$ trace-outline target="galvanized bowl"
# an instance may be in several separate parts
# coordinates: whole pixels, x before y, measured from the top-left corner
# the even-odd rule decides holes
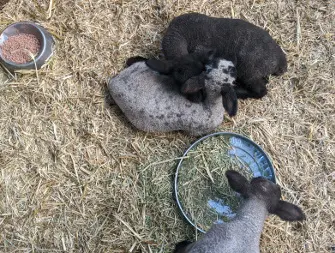
[[[199,187],[197,190],[201,189],[201,196],[206,196],[205,200],[200,208],[205,215],[211,213],[216,215],[216,220],[211,220],[210,223],[208,218],[214,216],[203,217],[203,223],[194,217],[199,217],[195,210],[185,204],[187,202],[184,196],[180,193],[183,190],[188,190],[188,192],[195,192],[200,193],[196,191],[192,191],[181,187],[187,187],[188,181],[185,182],[185,177],[189,177],[191,171],[185,171],[183,164],[199,144],[210,138],[218,138],[218,136],[222,136],[228,140],[230,147],[227,151],[227,157],[232,160],[235,159],[242,163],[250,172],[250,177],[257,177],[262,176],[276,183],[274,170],[270,159],[260,146],[248,138],[235,133],[225,132],[219,132],[210,134],[199,139],[189,147],[183,155],[177,166],[174,181],[174,196],[182,215],[186,220],[190,224],[202,233],[206,233],[204,227],[209,227],[214,224],[222,223],[234,217],[236,213],[225,201],[223,197],[218,195],[217,193],[211,194]],[[241,202],[241,197],[237,193],[232,197]],[[198,195],[196,195],[193,199],[198,199]],[[202,182],[207,179],[202,177]],[[220,175],[223,179],[226,175]],[[232,168],[238,171],[238,168]]]
[[[17,35],[22,33],[34,35],[39,41],[40,45],[40,49],[34,61],[33,60],[29,62],[22,64],[18,64],[7,60],[3,58],[1,48],[0,49],[0,60],[3,66],[5,66],[9,71],[24,69],[35,69],[35,68],[39,69],[49,60],[53,53],[54,41],[52,35],[48,32],[41,26],[35,23],[27,21],[28,22],[20,22],[14,23],[10,25],[1,33],[0,38],[0,46],[11,36]]]

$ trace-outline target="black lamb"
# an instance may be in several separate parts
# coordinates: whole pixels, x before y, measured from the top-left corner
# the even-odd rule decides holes
[[[287,63],[285,54],[281,48],[265,30],[248,22],[239,19],[221,18],[210,17],[203,14],[195,13],[188,13],[177,17],[172,20],[163,38],[162,47],[166,60],[149,59],[146,64],[151,68],[163,74],[172,75],[181,86],[193,76],[200,74],[210,59],[203,57],[203,51],[211,50],[214,54],[214,58],[223,58],[232,61],[236,67],[237,71],[237,79],[235,89],[238,98],[261,98],[267,94],[267,90],[266,86],[270,75],[280,75],[287,71]],[[199,87],[199,83],[194,83],[194,87],[188,91],[181,88],[181,92],[185,95],[191,95],[197,100],[203,87]]]

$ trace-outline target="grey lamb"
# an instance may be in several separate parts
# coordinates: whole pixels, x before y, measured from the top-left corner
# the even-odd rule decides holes
[[[186,98],[179,92],[178,87],[173,79],[168,76],[159,74],[148,67],[144,61],[134,63],[109,80],[108,88],[113,99],[123,112],[128,120],[138,129],[149,132],[164,132],[180,130],[185,131],[189,134],[194,135],[201,135],[209,132],[213,130],[222,123],[225,110],[229,115],[235,115],[237,110],[237,99],[233,87],[233,83],[236,79],[229,72],[235,72],[233,63],[222,59],[212,64],[206,66],[206,72],[194,78],[199,82],[203,83],[203,86],[206,93],[206,99],[201,103],[193,103]]]
[[[285,54],[278,44],[274,41],[267,31],[248,22],[239,19],[221,18],[212,17],[197,13],[188,13],[177,17],[172,20],[163,38],[162,47],[166,60],[150,59],[147,62],[148,66],[161,73],[173,76],[180,85],[193,76],[200,73],[207,62],[196,53],[197,49],[202,47],[214,50],[216,57],[223,58],[231,61],[235,64],[237,71],[237,82],[235,89],[238,98],[260,98],[267,94],[266,85],[268,81],[269,75],[280,75],[287,71],[287,63]],[[190,94],[190,92],[184,92],[184,94]],[[202,89],[199,87],[192,90]],[[194,86],[199,85],[194,82]]]
[[[296,205],[280,200],[281,196],[281,191],[278,185],[262,177],[253,178],[250,182],[238,172],[229,169],[226,173],[230,187],[235,191],[241,194],[245,201],[238,211],[235,217],[230,221],[226,223],[214,225],[201,239],[193,243],[186,241],[181,242],[176,245],[174,253],[259,253],[259,242],[264,222],[269,213],[278,215],[282,219],[288,221],[300,221],[306,219],[303,211]]]

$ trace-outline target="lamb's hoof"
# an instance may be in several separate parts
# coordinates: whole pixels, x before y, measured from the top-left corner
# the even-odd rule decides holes
[[[267,94],[267,89],[264,85],[264,87],[259,87],[259,89],[254,90],[255,98],[258,98],[259,99],[263,97]]]
[[[185,248],[186,247],[190,244],[193,243],[187,240],[186,240],[178,243],[177,243],[173,252],[174,253],[182,253]]]

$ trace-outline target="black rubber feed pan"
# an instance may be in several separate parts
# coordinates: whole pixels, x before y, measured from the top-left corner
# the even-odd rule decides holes
[[[241,197],[229,187],[225,172],[230,169],[236,170],[248,178],[263,176],[274,182],[276,182],[273,166],[267,154],[253,141],[241,135],[227,132],[219,132],[205,136],[198,140],[189,147],[184,154],[177,167],[174,184],[174,193],[178,206],[186,220],[199,231],[204,233],[214,224],[221,223],[229,220],[234,217],[241,201]]]

